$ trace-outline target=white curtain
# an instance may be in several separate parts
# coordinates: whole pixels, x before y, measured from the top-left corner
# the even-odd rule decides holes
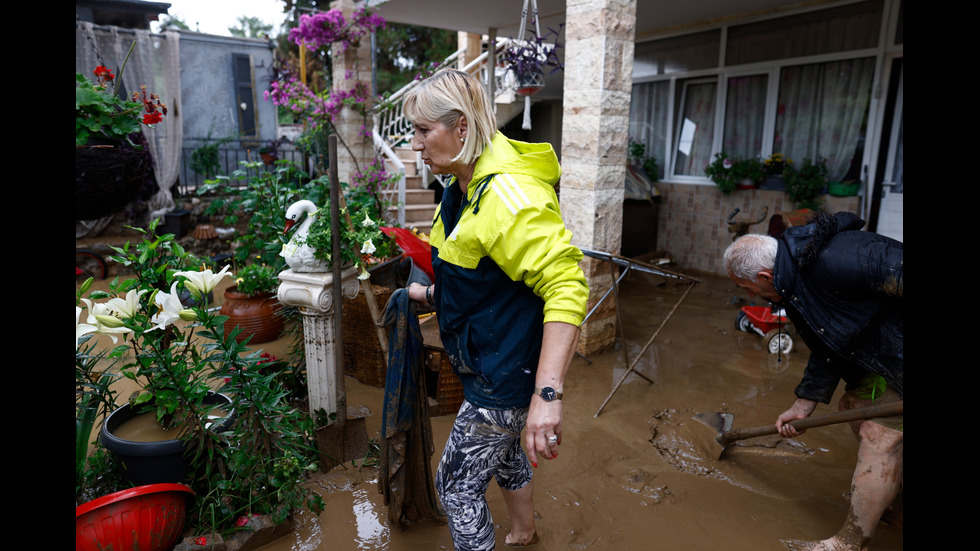
[[[662,172],[656,176],[661,179],[666,165],[668,140],[667,131],[668,125],[670,82],[665,81],[634,84],[631,98],[630,121],[630,138],[646,145],[646,154],[656,158],[658,162],[658,168]]]
[[[711,154],[714,130],[714,120],[717,86],[715,82],[706,83],[688,83],[685,87],[682,115],[680,119],[679,139],[675,147],[675,160],[674,175],[704,175],[704,168],[712,161]]]
[[[145,30],[129,30],[116,27],[96,27],[89,23],[76,23],[76,71],[92,78],[92,72],[97,65],[104,65],[113,69],[117,76],[131,46],[136,43],[122,76],[122,85],[128,96],[140,90],[145,84],[148,92],[157,94],[168,108],[168,113],[163,122],[144,130],[154,165],[154,173],[159,189],[149,201],[150,218],[159,218],[175,206],[170,189],[176,184],[179,171],[181,145],[183,137],[180,103],[179,32],[155,34]]]
[[[758,158],[762,153],[768,75],[753,75],[729,78],[727,89],[723,149],[730,157],[747,158]]]
[[[793,160],[796,167],[806,158],[827,160],[828,180],[835,181],[844,177],[863,136],[874,74],[874,58],[865,58],[784,68],[781,77],[777,118],[775,132],[774,151],[782,153]]]

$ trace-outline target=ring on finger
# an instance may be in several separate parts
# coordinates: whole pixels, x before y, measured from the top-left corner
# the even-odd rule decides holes
[[[558,437],[555,435],[551,435],[553,436],[548,437],[548,443],[553,444],[557,443]]]

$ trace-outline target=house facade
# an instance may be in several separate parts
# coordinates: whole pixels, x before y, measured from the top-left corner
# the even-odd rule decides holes
[[[492,3],[464,0],[369,0],[368,4],[389,21],[447,28],[490,37],[514,37],[528,7],[545,29],[564,25],[564,78],[556,83],[553,77],[537,102],[560,102],[560,123],[544,126],[561,130],[548,138],[560,153],[563,168],[561,199],[565,218],[579,246],[615,253],[622,247],[624,191],[629,139],[643,143],[658,162],[660,203],[648,250],[666,250],[683,267],[722,275],[721,253],[731,240],[726,219],[737,207],[739,220],[754,220],[795,210],[784,191],[736,191],[724,196],[703,171],[718,153],[763,159],[778,152],[801,164],[804,159],[826,159],[829,179],[859,181],[857,196],[825,198],[825,208],[856,212],[869,222],[867,228],[902,240],[903,156],[903,0],[836,0],[803,2],[779,0],[694,0],[684,3],[641,0],[506,0]],[[614,334],[613,320],[583,330],[584,339],[601,348]],[[611,284],[607,267],[585,266],[596,298]],[[767,232],[762,222],[749,231]]]

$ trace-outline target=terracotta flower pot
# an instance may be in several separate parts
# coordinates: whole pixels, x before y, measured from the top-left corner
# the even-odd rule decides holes
[[[171,548],[182,532],[186,518],[187,498],[194,494],[187,486],[167,483],[140,486],[113,493],[76,507],[76,551],[99,551],[110,549],[117,551],[163,551]]]
[[[226,337],[238,326],[242,331],[236,336],[236,341],[240,342],[251,336],[250,344],[264,343],[278,339],[284,330],[284,320],[281,314],[282,307],[274,293],[262,293],[252,296],[237,292],[237,286],[233,286],[224,291],[224,302],[219,313],[230,317],[225,323],[225,333]]]

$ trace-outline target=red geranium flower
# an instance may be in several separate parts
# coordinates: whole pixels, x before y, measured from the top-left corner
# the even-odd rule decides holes
[[[110,81],[115,78],[110,69],[104,66],[98,65],[94,71],[95,76],[99,78],[101,82]]]
[[[144,114],[142,122],[147,125],[152,125],[158,123],[163,119],[163,114],[156,112]]]

